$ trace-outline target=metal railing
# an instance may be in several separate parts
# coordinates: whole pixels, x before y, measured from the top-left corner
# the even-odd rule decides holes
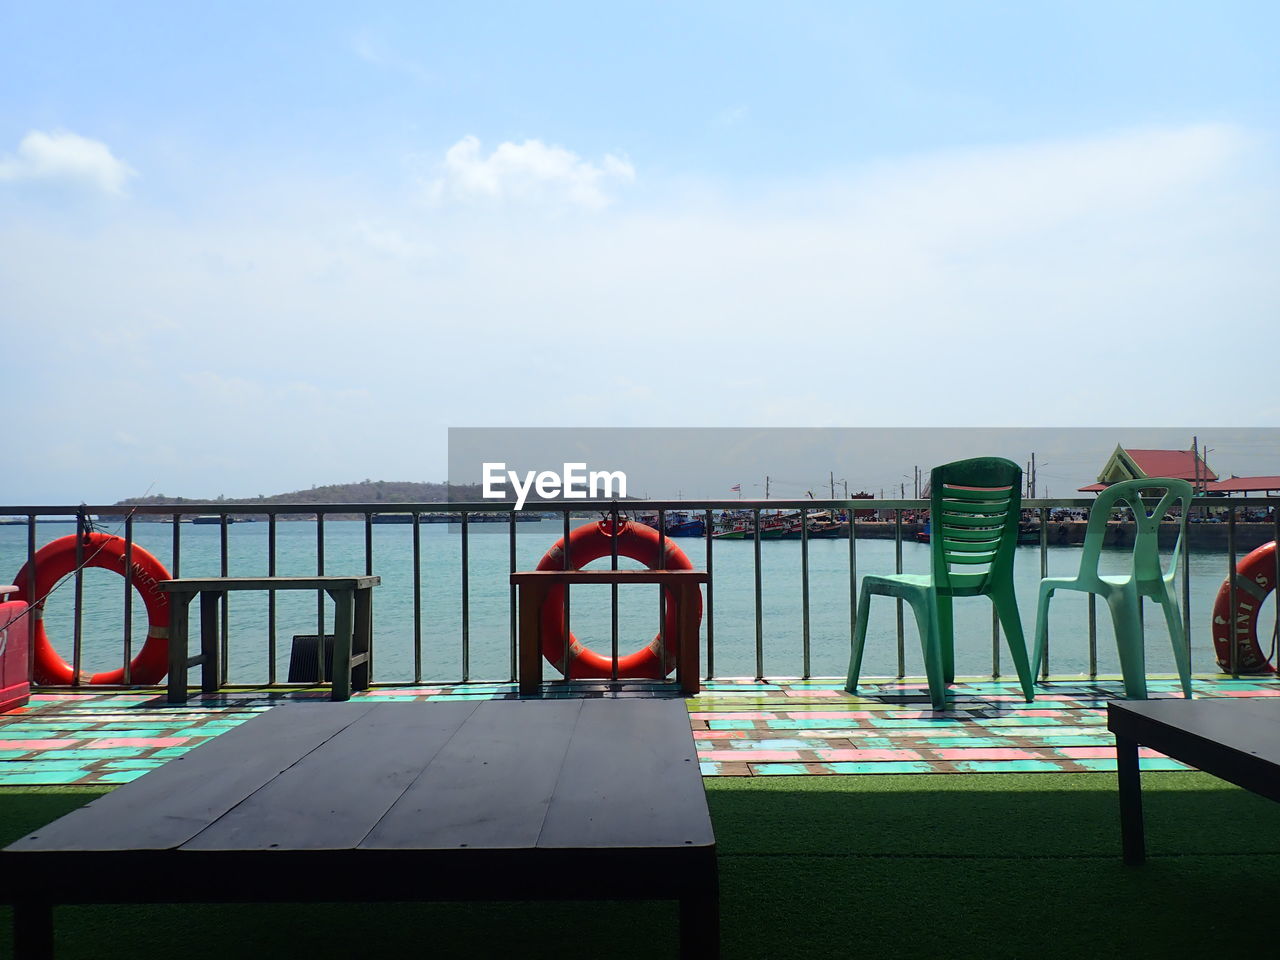
[[[517,514],[507,502],[438,503],[266,504],[215,502],[128,506],[122,520],[126,554],[122,656],[124,684],[129,684],[133,654],[131,554],[138,517],[162,517],[172,523],[171,576],[181,577],[184,516],[219,517],[219,566],[222,577],[229,574],[229,526],[232,517],[265,517],[267,524],[267,575],[277,574],[277,522],[281,517],[316,518],[315,566],[317,575],[325,574],[325,520],[340,516],[364,519],[364,574],[375,573],[373,526],[375,515],[406,515],[412,525],[412,601],[413,675],[380,683],[424,683],[422,518],[448,517],[460,531],[461,683],[471,682],[469,543],[472,518],[502,514],[508,526],[509,572],[517,571]],[[810,515],[820,512],[845,513],[849,518],[848,561],[849,637],[857,631],[858,543],[874,526],[880,540],[891,523],[896,573],[903,573],[904,514],[928,512],[928,499],[837,499],[833,500],[710,500],[541,502],[528,504],[529,510],[560,515],[567,543],[572,515],[609,517],[616,528],[620,517],[640,512],[658,515],[659,557],[665,557],[666,517],[669,511],[701,516],[705,525],[705,569],[713,574],[715,538],[710,535],[717,511],[749,514],[753,536],[754,612],[754,680],[766,679],[761,542],[762,516],[779,511],[800,515],[801,646],[798,671],[773,671],[769,676],[811,678],[811,605],[809,567]],[[1280,542],[1280,497],[1204,497],[1195,499],[1188,511],[1192,523],[1209,513],[1226,514],[1227,583],[1233,612],[1237,602],[1237,514],[1241,511],[1269,514],[1270,537]],[[80,506],[0,506],[0,515],[26,519],[27,584],[20,584],[28,597],[34,597],[37,518],[74,518],[79,542],[92,525],[90,517],[121,517],[122,505]],[[1088,498],[1023,500],[1023,508],[1039,518],[1040,575],[1048,572],[1049,532],[1052,510],[1088,510],[1094,501]],[[81,685],[84,553],[78,542],[74,578],[72,687]],[[705,587],[705,680],[717,678],[714,575]],[[1184,642],[1190,653],[1193,632],[1190,611],[1190,536],[1183,539],[1180,561]],[[277,675],[277,605],[272,591],[267,607],[268,685],[282,685]],[[508,591],[509,677],[483,677],[485,682],[515,681],[517,660],[516,590]],[[1098,675],[1097,615],[1094,595],[1088,596],[1088,675]],[[902,602],[896,603],[897,677],[906,676],[905,634]],[[612,586],[610,647],[617,680],[618,640],[617,584]],[[993,609],[991,677],[1000,678],[1000,625]],[[225,682],[228,660],[228,619],[224,595],[220,639]],[[566,669],[570,627],[569,591],[566,586],[563,613]],[[317,597],[317,636],[325,635],[325,598]],[[665,670],[664,616],[659,615],[659,646]],[[870,511],[892,520],[868,521],[855,518]],[[1231,674],[1238,672],[1236,643],[1231,643]],[[612,570],[619,566],[616,538],[611,557]],[[1275,582],[1280,582],[1280,550],[1276,553]],[[320,679],[324,679],[324,656],[318,656]],[[1050,676],[1047,652],[1041,676]],[[1280,603],[1275,624],[1280,631]]]

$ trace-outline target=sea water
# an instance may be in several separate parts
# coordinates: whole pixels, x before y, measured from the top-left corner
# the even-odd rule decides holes
[[[374,592],[374,674],[376,681],[457,681],[463,678],[462,536],[459,524],[421,524],[421,636],[415,641],[412,525],[373,526],[373,572],[383,579]],[[469,524],[467,578],[467,676],[472,680],[508,680],[512,673],[513,649],[508,524]],[[719,678],[757,675],[755,542],[716,540],[712,551],[714,672]],[[762,630],[759,661],[765,677],[796,677],[803,672],[803,585],[800,541],[765,541],[760,544]],[[848,540],[813,540],[808,543],[810,671],[815,678],[845,675],[850,644],[850,553]],[[112,571],[88,569],[83,580],[82,668],[90,673],[118,668],[122,663],[123,579]],[[264,592],[230,594],[228,674],[230,683],[263,683],[268,679],[268,600]],[[1054,597],[1050,621],[1050,667],[1053,675],[1076,676],[1088,671],[1088,598],[1064,591]],[[1192,667],[1197,672],[1216,671],[1210,636],[1211,605],[1227,570],[1225,551],[1191,551]],[[977,598],[955,601],[957,675],[992,675],[992,604]],[[659,624],[658,587],[636,584],[618,588],[618,649],[625,655],[653,639]],[[315,593],[277,592],[276,647],[278,679],[286,679],[292,635],[317,633],[321,618]],[[607,585],[572,589],[571,627],[576,637],[606,655],[611,643],[611,590]],[[872,597],[863,676],[895,676],[899,668],[895,601]],[[314,520],[277,522],[277,576],[309,576],[317,573],[317,526]],[[333,575],[364,574],[364,521],[327,520],[324,525],[324,572]],[[268,571],[268,522],[241,522],[228,526],[228,576],[266,576]],[[181,525],[181,576],[220,576],[220,528],[216,525]],[[1041,569],[1039,546],[1017,547],[1015,578],[1023,627],[1031,650]],[[72,658],[74,579],[68,576],[48,599],[45,614],[46,633],[65,659]],[[564,531],[561,519],[517,523],[516,569],[530,570]],[[1145,603],[1148,672],[1171,673],[1174,669],[1167,629],[1157,604]],[[895,571],[895,546],[892,540],[857,540],[855,576]],[[0,526],[0,582],[13,581],[26,559],[26,526]],[[172,572],[172,524],[135,522],[134,539]],[[1111,675],[1119,671],[1108,608],[1097,602],[1098,672]],[[922,660],[913,614],[904,607],[905,674],[922,676]],[[1048,576],[1071,576],[1078,570],[1081,547],[1050,546]],[[902,546],[904,572],[928,573],[929,546],[906,541]],[[702,538],[670,541],[686,552],[695,568],[707,568],[707,543]],[[1131,561],[1128,549],[1106,549],[1101,560],[1102,573],[1125,573]],[[132,617],[135,654],[147,634],[146,610],[135,593]],[[36,546],[75,531],[72,525],[39,523]],[[1012,663],[1002,640],[999,649],[1000,673],[1013,676]],[[1274,616],[1269,599],[1260,620],[1269,636]],[[333,604],[325,599],[324,630],[332,632]],[[708,613],[704,610],[702,637],[706,642]],[[641,565],[620,557],[623,569]],[[609,567],[608,557],[590,566]]]

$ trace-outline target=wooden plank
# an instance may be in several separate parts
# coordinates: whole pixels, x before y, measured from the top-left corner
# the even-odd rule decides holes
[[[542,571],[524,571],[514,572],[509,575],[510,583],[514,585],[541,583],[566,583],[570,584],[597,583],[607,584],[616,583],[666,584],[671,585],[684,582],[706,583],[710,576],[706,571],[688,570],[669,571],[659,570],[546,570]]]
[[[348,590],[369,588],[380,584],[380,576],[312,576],[308,577],[238,577],[182,578],[158,581],[156,586],[163,592],[197,592],[207,590],[227,591],[232,590],[324,590],[337,589]]]
[[[227,732],[48,825],[6,848],[10,851],[87,850],[150,850],[175,848],[185,842],[371,709],[369,704],[282,705]]]
[[[538,843],[539,848],[626,847],[696,847],[715,844],[687,710],[682,699],[586,699]]]
[[[476,709],[480,701],[464,701],[455,703],[382,704],[367,708],[363,715],[183,845],[183,851],[264,850],[348,850],[357,846]],[[302,708],[319,715],[346,705],[326,704]]]
[[[387,813],[360,847],[367,849],[388,849],[533,848],[538,838],[575,727],[582,712],[582,699],[557,700],[487,701],[464,723],[450,742],[441,749],[424,772]]]

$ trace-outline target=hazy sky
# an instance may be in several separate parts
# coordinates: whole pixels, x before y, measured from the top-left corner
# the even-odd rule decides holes
[[[109,501],[143,493],[246,496],[359,479],[443,479],[449,426],[1271,426],[1280,423],[1275,357],[1280,255],[1280,4],[1257,2],[497,4],[0,3],[0,323],[7,450],[0,503]]]

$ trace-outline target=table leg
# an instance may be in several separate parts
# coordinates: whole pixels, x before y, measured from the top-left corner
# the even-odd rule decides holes
[[[352,671],[352,690],[364,690],[370,687],[372,672],[372,587],[356,589],[354,601],[355,605],[353,644],[353,654],[365,654],[367,658],[364,662],[354,667]]]
[[[52,960],[54,940],[52,905],[46,902],[25,900],[20,900],[14,904],[13,919],[13,932],[14,954],[16,960]]]
[[[335,604],[334,645],[331,690],[331,701],[345,701],[350,699],[352,682],[352,669],[351,664],[354,624],[354,589],[331,591]]]
[[[204,591],[200,596],[201,651],[203,659],[201,665],[201,688],[203,692],[215,692],[220,688],[221,682],[220,655],[221,641],[219,626],[221,601],[225,594],[214,591]]]
[[[545,588],[531,584],[521,584],[518,589],[518,636],[519,692],[523,695],[535,694],[540,691],[542,679],[542,657],[540,639],[540,624],[542,607],[546,594]]]
[[[189,606],[194,595],[190,593],[172,592],[169,598],[170,619],[168,643],[168,689],[167,702],[174,704],[185,704],[188,699],[188,636]]]
[[[680,956],[686,960],[716,960],[720,955],[720,936],[719,897],[718,880],[714,869],[705,888],[694,893],[686,893],[680,900]]]
[[[1137,741],[1117,736],[1117,762],[1123,857],[1125,864],[1140,865],[1145,861],[1145,842]]]
[[[701,588],[696,584],[682,584],[678,589],[679,623],[677,643],[677,678],[682,694],[695,696],[700,690],[700,649],[698,603]]]

